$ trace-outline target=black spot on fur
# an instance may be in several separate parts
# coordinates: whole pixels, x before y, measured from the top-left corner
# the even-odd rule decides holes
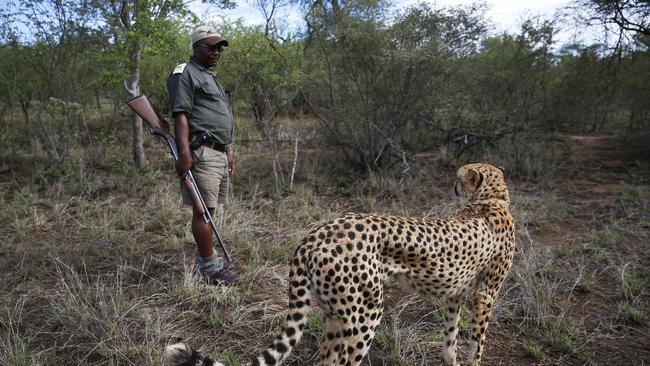
[[[274,365],[276,364],[276,360],[275,359],[270,353],[267,349],[266,351],[263,352],[263,356],[266,363],[266,364],[270,365]]]
[[[285,332],[288,337],[292,337],[294,336],[296,332],[295,328],[291,327],[287,327],[285,330]]]
[[[288,351],[288,347],[283,343],[282,342],[278,342],[276,345],[276,350],[280,353],[286,353]]]

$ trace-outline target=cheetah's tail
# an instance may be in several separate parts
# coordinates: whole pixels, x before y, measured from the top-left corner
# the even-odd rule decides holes
[[[289,355],[292,349],[300,339],[303,333],[303,329],[307,322],[310,311],[310,293],[308,284],[310,280],[307,276],[306,264],[304,261],[305,248],[298,248],[294,257],[289,274],[289,308],[285,326],[283,330],[271,347],[266,350],[256,359],[252,361],[251,366],[279,365]]]
[[[278,337],[271,347],[264,351],[261,356],[251,362],[252,366],[278,365],[286,358],[300,339],[310,311],[310,293],[307,285],[309,280],[306,271],[305,263],[299,260],[295,255],[289,275],[289,309],[285,326],[283,331]],[[176,366],[225,366],[211,359],[183,344],[179,343],[167,347],[163,354],[164,358]]]
[[[224,366],[224,365],[205,356],[200,352],[192,349],[184,344],[180,343],[167,346],[163,354],[163,358],[174,365],[179,366]]]

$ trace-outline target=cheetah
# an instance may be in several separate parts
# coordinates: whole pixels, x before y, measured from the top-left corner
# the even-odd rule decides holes
[[[472,305],[472,322],[468,365],[479,365],[484,348],[485,336],[494,300],[511,267],[515,246],[515,222],[509,210],[509,194],[501,170],[489,164],[475,163],[459,167],[454,187],[457,195],[463,194],[469,201],[452,219],[411,218],[373,214],[351,214],[322,224],[311,231],[303,240],[296,250],[290,266],[289,279],[289,308],[284,329],[273,345],[250,363],[250,365],[278,365],[286,358],[301,336],[313,302],[321,307],[326,315],[324,340],[321,345],[318,365],[359,365],[369,349],[383,312],[384,284],[389,276],[396,276],[399,282],[424,295],[445,298],[446,304],[441,361],[447,365],[455,365],[460,305],[466,296],[470,297]],[[176,365],[223,365],[182,344],[168,346],[163,356]]]

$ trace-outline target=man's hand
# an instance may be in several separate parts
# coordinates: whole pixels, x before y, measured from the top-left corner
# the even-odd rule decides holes
[[[233,176],[235,172],[235,162],[231,148],[228,148],[227,152],[225,153],[227,154],[228,170],[229,176]]]
[[[192,167],[193,163],[193,161],[190,155],[191,154],[185,154],[181,153],[178,160],[176,161],[175,166],[176,171],[179,177],[184,177],[187,173]]]

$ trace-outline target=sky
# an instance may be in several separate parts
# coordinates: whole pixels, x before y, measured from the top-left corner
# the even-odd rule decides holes
[[[526,17],[533,16],[540,16],[544,18],[551,18],[557,10],[568,5],[571,0],[486,0],[488,8],[487,17],[494,23],[496,33],[508,32],[515,33],[519,30],[519,26]],[[236,0],[238,7],[233,10],[224,10],[206,6],[197,1],[191,6],[200,18],[209,21],[223,21],[230,22],[240,19],[247,24],[263,24],[264,18],[258,10],[250,4],[254,2],[250,0]],[[288,26],[302,24],[302,18],[300,12],[294,7],[287,7],[280,12],[280,18],[286,20]],[[424,0],[434,7],[443,7],[472,4],[476,0]],[[417,4],[423,0],[394,0],[396,9],[404,9],[409,6]],[[570,32],[566,31],[558,35],[561,41],[567,41],[571,36]]]
[[[569,5],[570,0],[539,0],[535,1],[527,0],[490,0],[486,1],[488,8],[487,16],[495,23],[498,32],[508,31],[513,33],[517,32],[522,21],[529,15],[552,18],[556,10]],[[427,1],[439,6],[468,5],[474,2],[469,0],[438,0],[434,1]],[[417,1],[407,0],[403,2],[413,3],[417,3]]]

